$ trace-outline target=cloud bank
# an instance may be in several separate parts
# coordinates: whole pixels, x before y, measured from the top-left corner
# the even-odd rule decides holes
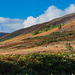
[[[53,6],[48,7],[48,8],[45,12],[44,10],[44,14],[40,15],[40,16],[35,18],[32,16],[28,17],[27,20],[25,20],[23,24],[25,28],[26,27],[27,27],[37,24],[49,21],[55,18],[57,18],[63,16],[67,14],[74,13],[75,11],[75,5],[73,4],[71,4],[71,5],[63,10],[59,9],[55,6],[51,5]]]
[[[51,5],[53,6],[48,7],[48,8],[45,12],[44,10],[44,14],[42,14],[39,16],[35,18],[32,16],[27,17],[27,19],[26,20],[18,19],[13,19],[0,17],[0,33],[1,31],[4,32],[10,32],[23,28],[29,27],[33,25],[45,22],[49,21],[55,18],[57,18],[63,16],[67,14],[74,13],[75,11],[75,4],[69,4],[71,5],[63,10],[60,9],[55,6]]]

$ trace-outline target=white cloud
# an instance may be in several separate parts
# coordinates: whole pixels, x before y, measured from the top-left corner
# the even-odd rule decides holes
[[[32,16],[27,17],[27,19],[26,20],[18,19],[14,19],[8,18],[0,17],[0,32],[12,32],[19,29],[29,27],[33,25],[45,22],[49,21],[55,18],[57,18],[63,16],[67,14],[74,13],[75,11],[75,4],[69,4],[71,5],[63,10],[59,9],[55,6],[51,5],[53,6],[48,7],[48,8],[45,12],[44,10],[44,14],[42,14],[39,16],[35,18]]]
[[[45,22],[49,21],[55,18],[57,18],[63,16],[67,14],[74,13],[75,11],[75,5],[73,4],[72,3],[69,7],[65,8],[65,10],[58,9],[57,7],[52,5],[53,6],[48,7],[48,9],[43,13],[45,14],[40,15],[40,16],[35,18],[32,16],[28,17],[24,22],[23,24],[25,28],[33,25]]]
[[[23,24],[24,20],[20,19],[13,19],[0,17],[0,32],[11,32],[25,27],[24,26]]]
[[[67,8],[65,9],[65,13],[68,14],[75,12],[75,5],[73,4],[72,4]]]
[[[23,23],[25,28],[38,23],[37,22],[36,20],[38,19],[31,16],[27,18],[28,19],[23,22],[25,23]]]
[[[0,23],[6,23],[9,19],[10,18],[6,18],[0,17]]]

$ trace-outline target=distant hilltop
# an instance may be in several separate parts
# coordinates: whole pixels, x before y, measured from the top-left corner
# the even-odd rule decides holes
[[[6,33],[0,32],[0,37],[1,37],[5,35],[9,33]]]

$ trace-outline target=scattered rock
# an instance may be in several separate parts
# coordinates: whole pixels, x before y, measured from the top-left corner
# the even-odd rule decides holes
[[[56,47],[58,47],[57,45]]]
[[[42,53],[42,51],[38,52],[41,53]]]
[[[48,46],[44,46],[42,47],[46,47]]]
[[[39,53],[42,53],[47,51],[39,51]]]
[[[71,27],[73,27],[72,25]]]

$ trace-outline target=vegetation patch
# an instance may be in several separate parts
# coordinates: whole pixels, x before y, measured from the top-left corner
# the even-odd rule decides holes
[[[43,30],[38,31],[36,30],[32,32],[32,35],[34,35],[44,32],[49,31],[55,28],[60,27],[58,26],[48,25],[46,26],[45,26]]]
[[[10,45],[10,44],[7,46],[1,46],[0,49],[5,49],[9,47],[10,48],[14,48],[12,47],[19,49],[24,48],[31,48],[37,46],[45,45],[53,42],[64,41],[68,41],[75,40],[75,31],[65,31],[63,32],[54,32],[47,36],[39,36],[31,38],[23,39],[22,42],[24,44],[17,44],[19,45],[15,44],[17,45],[14,44]],[[14,46],[15,46],[16,47],[14,47]]]
[[[32,38],[23,39],[22,41],[25,41],[23,42],[28,41],[33,42],[31,43],[31,47],[34,46],[39,46],[47,44],[54,42],[63,41],[68,41],[75,40],[75,31],[65,31],[63,32],[54,32],[51,34],[47,36],[39,36]]]
[[[52,75],[57,74],[61,74],[59,75],[64,74],[62,75],[66,74],[64,75],[71,74],[75,74],[75,61],[71,59],[71,62],[69,62],[69,57],[68,59],[67,54],[62,54],[64,53],[60,54],[51,54],[41,53],[43,54],[37,53],[32,53],[34,54],[24,55],[16,55],[18,54],[14,55],[16,54],[12,55],[4,55],[0,56],[0,74],[7,74],[11,75],[9,74],[14,75],[27,75],[25,74],[30,75],[49,75],[54,74]]]
[[[36,30],[32,32],[32,35],[35,35],[39,33],[40,32]]]
[[[62,28],[61,23],[59,26],[58,24],[58,29],[61,29]]]

